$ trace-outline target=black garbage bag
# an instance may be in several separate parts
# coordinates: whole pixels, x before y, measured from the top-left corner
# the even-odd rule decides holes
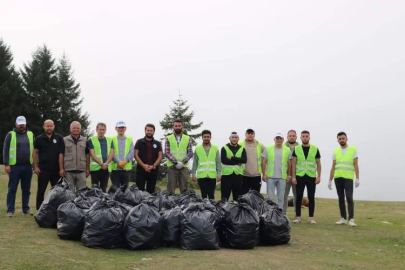
[[[124,229],[124,236],[127,246],[131,249],[154,249],[159,247],[161,238],[162,226],[161,218],[158,212],[152,206],[147,203],[142,203],[132,208],[125,220]]]
[[[109,197],[110,198],[112,199],[114,195],[119,188],[119,187],[114,186],[116,185],[111,185],[107,193]]]
[[[254,248],[257,242],[257,237],[259,230],[259,218],[257,214],[248,204],[239,202],[229,202],[225,207],[225,215],[223,221],[223,229],[225,245],[235,248],[248,249]]]
[[[171,246],[175,247],[179,246],[179,241],[181,232],[181,228],[180,219],[182,211],[180,207],[173,201],[168,201],[166,207],[161,210],[160,213],[162,221],[162,237],[163,241],[166,246]]]
[[[225,215],[225,209],[228,202],[226,198],[224,198],[219,201],[211,200],[210,199],[211,204],[215,207],[217,215],[219,216],[219,219],[220,221],[216,227],[220,242],[222,246],[226,246],[226,242],[224,234],[223,223],[223,219]]]
[[[150,195],[143,200],[143,202],[145,202],[152,207],[158,212],[161,210],[162,206],[162,197],[154,193]]]
[[[125,218],[129,213],[133,207],[127,204],[123,203],[119,203],[118,206],[122,211],[124,215]]]
[[[134,195],[135,206],[141,203],[144,199],[150,195],[147,191],[143,191],[139,190],[135,183],[129,189]]]
[[[91,208],[92,205],[97,202],[101,200],[103,198],[101,197],[85,197],[85,195],[83,194],[81,194],[77,197],[76,197],[74,201],[75,201],[76,206],[77,206],[83,209],[87,209]]]
[[[67,201],[73,200],[76,196],[72,188],[69,184],[65,178],[61,178],[54,187],[52,187],[35,216],[34,215],[35,220],[39,226],[39,227],[44,228],[55,228],[57,224],[57,210],[59,206],[63,203]]]
[[[128,189],[126,185],[124,185],[116,190],[116,191],[112,198],[114,200],[123,203],[133,206],[137,205],[136,198],[135,200],[135,195],[132,193],[130,189]]]
[[[90,188],[86,186],[87,187],[85,187],[81,189],[76,192],[76,196],[93,197],[101,198],[106,196],[106,195],[102,190],[101,188],[97,186],[93,186]]]
[[[187,207],[188,206],[190,202],[202,202],[202,197],[196,193],[193,189],[187,189],[181,194],[173,198],[178,205],[183,207],[183,209]]]
[[[85,223],[81,241],[88,247],[97,248],[104,248],[108,249],[117,248],[122,246],[122,233],[125,217],[119,202],[105,198],[93,204],[86,214],[85,219]]]
[[[253,210],[257,211],[260,206],[265,199],[264,198],[260,193],[254,190],[250,190],[249,192],[239,197],[238,201],[244,203],[248,204]]]
[[[279,208],[277,204],[272,201],[272,200],[267,198],[261,203],[257,210],[256,210],[259,217],[263,214],[270,210],[275,208]]]
[[[217,217],[214,211],[207,209],[203,203],[191,202],[187,208],[182,211],[180,220],[181,222],[181,228],[180,245],[183,249],[190,250],[214,250],[219,249],[219,244],[218,237],[216,229],[216,225]]]
[[[88,207],[83,209],[79,207],[79,206],[75,204],[75,200],[66,202],[60,205],[57,211],[57,215],[58,219],[57,224],[57,234],[59,238],[66,240],[80,240],[83,232],[84,227],[85,215],[88,210]]]
[[[291,235],[291,227],[289,219],[282,213],[282,209],[278,208],[279,207],[275,207],[270,209],[264,213],[260,217],[260,243],[263,245],[281,245],[286,244],[290,241]]]
[[[175,198],[174,194],[167,190],[163,190],[159,195],[161,198],[161,209],[166,208],[172,208],[173,203],[177,204],[174,199]]]

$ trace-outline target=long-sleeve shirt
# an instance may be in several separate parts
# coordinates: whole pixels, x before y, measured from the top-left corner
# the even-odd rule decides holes
[[[198,164],[199,159],[198,156],[194,150],[193,160],[192,171],[192,176],[195,177],[196,175]],[[220,158],[219,151],[217,151],[216,158],[215,163],[216,161],[216,168],[217,176],[221,177],[221,173],[222,167],[221,160]],[[211,147],[211,145],[209,149],[204,148],[206,154],[208,157]]]
[[[221,160],[222,164],[227,165],[236,165],[247,162],[247,157],[245,148],[244,150],[243,148],[242,155],[240,158],[234,156],[230,159],[227,158],[227,154],[225,149],[224,146],[221,150]],[[241,146],[240,145],[232,146],[229,142],[227,145],[228,147],[235,156]]]
[[[132,141],[130,145],[130,150],[128,154],[125,157],[125,146],[126,138],[125,136],[122,138],[118,138],[119,156],[116,155],[116,151],[115,150],[114,157],[114,161],[117,163],[121,163],[119,162],[124,161],[129,162],[133,160],[134,156],[134,145]],[[122,170],[119,168],[117,168],[117,170]]]
[[[171,161],[174,165],[176,165],[178,161],[177,160],[171,153],[170,150],[170,143],[166,138],[165,143],[165,155],[167,159]],[[182,161],[183,164],[186,164],[193,156],[193,152],[192,150],[191,139],[187,147],[187,152],[186,156]],[[180,140],[177,141],[178,146],[179,145],[181,138],[180,136]]]
[[[22,133],[18,132],[16,128],[12,130],[16,132],[16,148],[17,158],[15,166],[16,165],[29,165],[31,164],[30,159],[31,158],[29,140],[27,134],[27,129]],[[9,154],[11,139],[11,135],[12,134],[8,133],[5,139],[3,147],[3,161],[6,166],[10,165],[9,164]]]

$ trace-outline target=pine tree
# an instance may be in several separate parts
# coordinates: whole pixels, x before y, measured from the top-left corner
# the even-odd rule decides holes
[[[0,163],[3,163],[2,151],[5,137],[9,131],[11,131],[15,125],[16,116],[17,117],[25,114],[24,106],[25,100],[25,94],[22,87],[22,83],[18,72],[12,64],[13,56],[9,46],[6,45],[4,41],[0,38],[0,124]]]
[[[82,114],[81,106],[83,102],[83,98],[80,98],[81,91],[80,88],[80,84],[75,82],[73,75],[71,64],[65,53],[59,62],[57,77],[58,77],[58,89],[59,95],[60,116],[57,127],[60,133],[65,134],[69,134],[70,128],[70,123],[73,121],[77,121],[81,123],[82,127],[82,135],[86,137],[90,135],[90,127],[89,114],[87,113]]]

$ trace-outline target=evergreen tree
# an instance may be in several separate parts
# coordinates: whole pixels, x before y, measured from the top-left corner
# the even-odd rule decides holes
[[[23,106],[25,99],[25,94],[22,87],[22,83],[18,72],[12,64],[13,56],[9,46],[6,45],[4,41],[0,38],[0,124],[0,163],[3,163],[2,151],[5,138],[8,132],[12,130],[15,125],[16,116],[25,115],[25,110]]]

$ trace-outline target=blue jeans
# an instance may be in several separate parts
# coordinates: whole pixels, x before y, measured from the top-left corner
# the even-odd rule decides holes
[[[286,180],[279,178],[268,178],[267,181],[267,194],[269,199],[273,200],[275,193],[276,190],[277,192],[277,203],[280,208],[283,209],[284,201],[284,197],[286,182]]]
[[[32,165],[13,165],[9,174],[9,178],[7,198],[7,213],[15,213],[15,202],[18,185],[21,178],[22,202],[22,206],[23,214],[30,210],[29,204],[31,184],[32,176],[33,172],[32,169]]]

